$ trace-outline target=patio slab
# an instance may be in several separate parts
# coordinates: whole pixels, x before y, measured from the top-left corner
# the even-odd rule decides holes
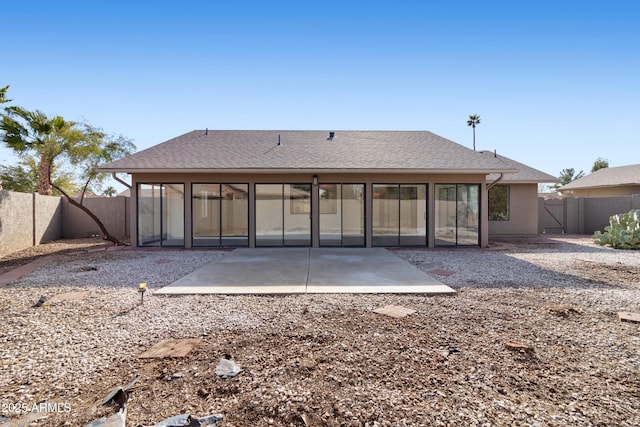
[[[409,293],[432,294],[454,294],[455,290],[443,284],[392,253],[382,248],[241,248],[228,253],[167,286],[155,291],[154,294],[176,295],[183,294],[280,294],[325,293]]]

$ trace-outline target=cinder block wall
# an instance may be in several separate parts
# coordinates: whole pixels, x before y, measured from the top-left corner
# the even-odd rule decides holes
[[[45,196],[29,193],[21,193],[2,190],[0,194],[0,257],[35,245],[60,238],[62,234],[62,214],[60,202],[60,197],[52,196]]]
[[[62,224],[63,218],[62,214],[61,197],[53,196],[45,196],[34,194],[34,204],[35,208],[34,213],[34,225],[35,245],[59,239],[63,237],[62,232]]]
[[[129,202],[130,198],[122,196],[107,198],[103,197],[97,198],[85,198],[83,204],[99,218],[110,233],[120,239],[125,239],[129,237]],[[100,230],[97,224],[81,209],[71,204],[64,198],[62,202],[63,210],[63,218],[62,235],[66,238],[82,238],[100,235]]]
[[[590,198],[584,198],[584,233],[591,234],[598,230],[604,231],[604,227],[609,225],[609,220],[610,216],[630,211],[633,207],[633,197],[629,196],[624,197]]]
[[[640,194],[629,196],[605,197],[590,197],[568,198],[554,202],[552,207],[555,206],[558,208],[554,213],[565,222],[564,227],[564,232],[570,234],[592,234],[596,231],[604,231],[604,228],[609,225],[609,218],[613,215],[627,212],[633,209],[640,209]],[[545,201],[540,197],[539,202],[541,206],[539,220],[541,228],[548,219],[548,216],[542,211]]]

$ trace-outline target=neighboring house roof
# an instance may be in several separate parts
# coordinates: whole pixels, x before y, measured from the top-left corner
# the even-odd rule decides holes
[[[640,185],[640,164],[633,165],[604,168],[571,182],[558,189],[560,192],[573,190],[606,187],[635,186]]]
[[[483,155],[497,158],[505,164],[505,167],[508,167],[519,170],[516,173],[504,175],[500,182],[507,184],[513,184],[517,183],[521,184],[532,183],[554,183],[559,182],[559,178],[553,176],[533,168],[501,155],[499,155],[489,151],[480,151]],[[499,178],[499,175],[493,174],[487,177],[487,182],[492,182]]]
[[[331,139],[329,131],[227,130],[195,130],[101,167],[102,172],[221,172],[236,171],[291,172],[303,170],[351,171],[358,170],[411,172],[471,173],[516,173],[517,169],[497,158],[477,152],[427,131],[336,131]]]

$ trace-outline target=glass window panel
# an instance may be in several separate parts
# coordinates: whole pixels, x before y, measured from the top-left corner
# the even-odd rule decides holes
[[[479,185],[464,185],[462,184],[457,186],[457,245],[479,245]]]
[[[365,184],[342,184],[342,200],[341,204],[342,210],[342,246],[365,246],[365,217],[364,213],[365,207]]]
[[[184,184],[162,184],[162,209],[163,213],[162,222],[162,246],[184,246]]]
[[[342,246],[342,240],[342,186],[339,184],[321,184],[319,187],[319,206],[320,218],[319,223],[320,233],[319,238],[320,246]]]
[[[255,205],[256,239],[256,246],[283,246],[283,188],[282,184],[256,184],[255,189],[256,207]]]
[[[427,246],[427,220],[426,185],[400,185],[400,245],[405,246]]]
[[[310,217],[311,211],[311,184],[283,184],[284,204],[284,246],[311,246],[311,221]]]
[[[489,221],[509,221],[509,193],[510,185],[496,185],[488,190],[488,204],[489,202],[488,211]]]
[[[160,246],[161,234],[161,186],[158,184],[137,184],[138,192],[137,193],[138,243],[139,246]]]
[[[221,184],[221,244],[224,246],[248,246],[249,241],[248,218],[248,184]]]
[[[456,184],[437,184],[435,187],[436,196],[435,203],[435,232],[434,237],[436,246],[449,246],[456,245]]]
[[[372,240],[373,246],[398,246],[399,242],[399,185],[377,184],[373,184],[373,231]]]
[[[192,189],[192,216],[193,238],[192,244],[194,247],[207,246],[220,246],[220,201],[221,197],[219,184],[193,184]]]

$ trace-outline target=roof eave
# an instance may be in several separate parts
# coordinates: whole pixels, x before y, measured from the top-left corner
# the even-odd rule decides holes
[[[640,186],[640,183],[616,183],[618,184],[596,185],[584,186],[562,187],[557,190],[561,192],[564,191],[582,190],[593,189],[606,188],[625,187]]]
[[[431,174],[479,174],[483,175],[487,174],[504,173],[518,173],[517,169],[415,169],[393,168],[333,168],[329,169],[317,168],[240,168],[218,169],[205,169],[183,168],[172,169],[162,168],[98,168],[98,172],[111,173],[126,173],[130,174],[139,173],[168,173],[172,174],[177,173],[259,173],[263,174],[294,173],[390,173]]]
[[[559,182],[559,180],[554,181],[552,180],[510,180],[506,179],[501,182],[504,184],[545,184],[550,183],[548,184]]]

